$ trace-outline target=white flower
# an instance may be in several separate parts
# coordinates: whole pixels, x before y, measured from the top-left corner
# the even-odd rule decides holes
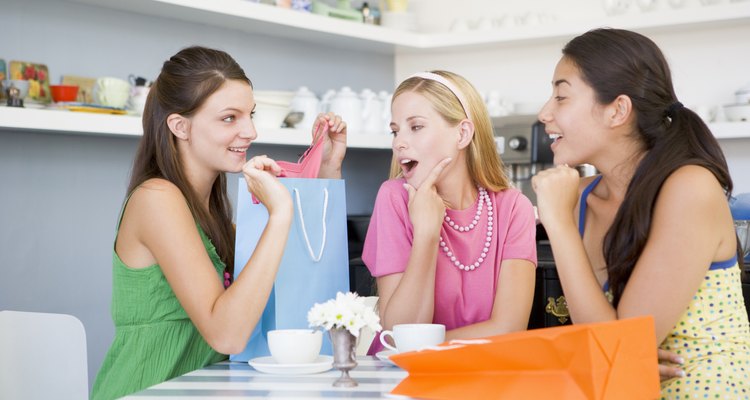
[[[315,303],[308,313],[308,320],[310,327],[322,327],[327,330],[334,328],[345,328],[357,338],[360,331],[364,326],[376,332],[382,329],[379,323],[379,317],[373,308],[369,307],[364,304],[364,298],[360,297],[355,293],[350,292],[346,293],[338,292],[335,298],[321,304]]]

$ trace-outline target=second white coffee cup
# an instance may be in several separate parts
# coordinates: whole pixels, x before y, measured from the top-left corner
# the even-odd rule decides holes
[[[284,329],[280,330],[273,330],[268,332],[268,343],[270,352],[272,356],[278,364],[302,364],[314,362],[320,354],[322,343],[322,332],[318,330],[302,329]]]
[[[413,351],[422,349],[426,347],[435,346],[445,341],[445,326],[441,324],[399,324],[393,326],[393,330],[386,330],[381,333],[380,338],[381,343],[387,348],[393,351],[400,352]],[[389,336],[392,338],[396,346],[390,345],[385,339]]]

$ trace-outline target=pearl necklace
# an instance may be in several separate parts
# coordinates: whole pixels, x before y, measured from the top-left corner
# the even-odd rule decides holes
[[[493,213],[493,207],[489,196],[484,188],[479,187],[479,196],[477,210],[472,222],[466,226],[460,226],[449,218],[446,211],[444,219],[450,227],[459,232],[466,232],[470,231],[476,227],[481,216],[485,202],[487,206],[487,228],[484,246],[480,255],[474,263],[464,264],[458,260],[441,235],[440,238],[440,246],[445,254],[458,269],[465,271],[472,271],[480,266],[484,261],[490,248],[493,231],[493,223],[492,219]]]
[[[446,211],[444,216],[444,220],[455,230],[462,232],[467,232],[473,229],[477,224],[481,216],[483,208],[485,201],[489,202],[489,196],[484,188],[479,187],[479,198],[476,212],[472,222],[466,226],[461,226],[457,224],[448,216]]]

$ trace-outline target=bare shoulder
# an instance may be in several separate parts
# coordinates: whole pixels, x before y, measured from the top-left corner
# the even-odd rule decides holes
[[[151,178],[144,182],[135,189],[134,194],[139,193],[146,196],[151,195],[156,195],[160,194],[167,195],[182,195],[178,187],[174,183],[162,178]]]
[[[655,217],[659,220],[663,217],[673,222],[677,220],[687,223],[696,223],[713,225],[722,223],[728,213],[728,206],[726,194],[715,175],[709,170],[704,167],[695,165],[686,165],[675,170],[664,182],[656,200],[655,209]]]
[[[193,218],[184,196],[176,185],[164,179],[150,179],[138,186],[130,196],[122,218],[116,244],[116,251],[120,258],[131,268],[141,268],[155,264],[160,263],[159,257],[165,255],[170,245],[170,241],[177,243],[188,243],[195,231]]]
[[[723,189],[715,175],[709,170],[704,167],[696,165],[686,165],[677,169],[666,178],[659,195],[659,199],[675,202],[683,203],[726,202],[726,198]]]
[[[184,202],[185,198],[179,188],[173,183],[165,179],[159,178],[152,178],[139,185],[133,192],[131,196],[131,203],[143,203],[148,204],[153,203],[170,202],[179,200]]]
[[[157,178],[152,178],[140,185],[134,190],[128,203],[125,217],[129,216],[141,222],[145,223],[164,222],[164,219],[178,218],[180,217],[193,220],[187,204],[185,197],[177,186],[168,180]]]

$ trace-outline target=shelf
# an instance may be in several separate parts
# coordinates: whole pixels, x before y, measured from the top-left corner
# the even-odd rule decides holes
[[[327,46],[380,53],[392,54],[397,46],[421,41],[421,36],[413,33],[303,12],[266,5],[244,0],[108,0],[71,0],[76,2],[154,16],[231,29],[243,32],[266,35],[316,43]]]
[[[743,25],[750,23],[750,1],[737,1],[716,5],[687,7],[665,11],[656,11],[601,18],[595,20],[563,21],[547,24],[538,24],[486,31],[433,33],[417,33],[370,25],[260,4],[244,0],[69,0],[76,2],[154,16],[231,29],[244,32],[280,37],[353,50],[392,54],[397,51],[412,52],[416,51],[462,49],[501,44],[514,44],[530,42],[550,42],[572,37],[595,27],[609,26],[639,31],[644,33],[683,30],[704,27]]]
[[[540,43],[550,43],[562,39],[566,40],[592,29],[602,27],[613,27],[632,30],[647,34],[657,32],[670,32],[700,28],[711,28],[729,26],[741,26],[750,24],[750,1],[741,1],[722,5],[696,6],[664,11],[641,12],[619,16],[610,16],[593,20],[588,19],[559,21],[546,24],[535,24],[485,31],[473,31],[457,33],[452,32],[424,35],[419,43],[422,49],[439,49],[443,50],[484,46],[495,44]]]
[[[711,131],[718,140],[727,139],[743,139],[750,138],[750,122],[715,122],[707,124]]]
[[[9,131],[36,131],[72,134],[129,137],[137,137],[142,135],[141,117],[132,116],[101,114],[60,110],[0,107],[0,130]],[[310,137],[306,130],[278,128],[280,129],[259,129],[259,138],[253,143],[276,145],[305,146],[309,145]],[[366,133],[348,132],[348,148],[391,149],[391,136],[384,133]],[[750,122],[723,122],[708,124],[717,139],[750,139]],[[500,118],[493,120],[496,125],[501,121],[505,123],[532,123],[535,116],[519,115]]]
[[[55,133],[124,137],[137,137],[142,135],[141,118],[133,116],[101,114],[58,110],[4,107],[0,107],[0,130],[9,131],[37,131]],[[305,146],[310,145],[310,133],[304,130],[278,128],[280,129],[259,129],[259,137],[252,143],[276,145]],[[372,133],[353,133],[349,132],[348,138],[348,148],[391,149],[391,135]]]

